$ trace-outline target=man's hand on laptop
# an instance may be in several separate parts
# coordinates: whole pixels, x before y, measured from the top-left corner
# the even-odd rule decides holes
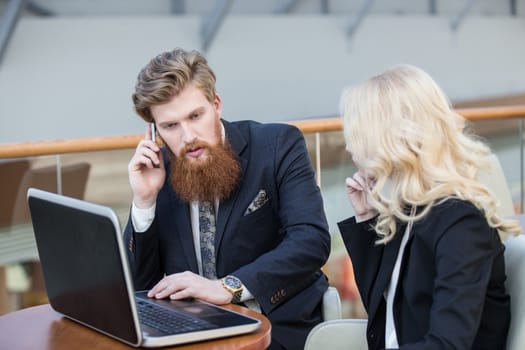
[[[221,305],[230,303],[232,299],[232,294],[223,287],[221,280],[211,280],[186,270],[185,272],[172,274],[165,277],[156,284],[148,293],[148,297],[159,299],[167,298],[168,297],[173,300],[179,300],[187,298],[196,298],[217,305]]]

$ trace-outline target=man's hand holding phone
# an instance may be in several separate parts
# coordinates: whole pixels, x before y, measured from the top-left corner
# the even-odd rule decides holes
[[[166,176],[160,147],[156,143],[156,135],[154,123],[152,123],[147,126],[145,138],[140,141],[128,166],[128,172],[130,184],[133,194],[133,201],[138,208],[148,208],[152,207],[156,200],[157,195],[164,182]]]

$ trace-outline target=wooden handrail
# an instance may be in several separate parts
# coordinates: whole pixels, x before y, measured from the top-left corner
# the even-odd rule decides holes
[[[101,137],[81,138],[60,140],[40,141],[5,144],[0,144],[0,158],[14,158],[60,154],[83,152],[105,151],[109,150],[135,148],[144,134],[138,134],[136,135],[128,135]]]
[[[478,108],[470,108],[456,109],[455,111],[467,119],[473,121],[480,121],[494,119],[508,119],[525,118],[525,105],[516,105],[514,106],[488,107]],[[297,126],[304,133],[326,132],[342,130],[342,122],[340,117],[332,117],[328,118],[323,118],[308,120],[304,120],[289,122],[289,123]]]
[[[138,134],[134,135],[127,135],[103,137],[79,138],[73,139],[0,144],[0,158],[15,158],[37,156],[72,153],[100,151],[135,148],[143,134]],[[456,111],[467,119],[475,121],[494,119],[508,119],[525,118],[525,105],[473,108],[456,109]],[[297,126],[305,134],[310,133],[336,131],[342,130],[342,122],[340,117],[332,117],[307,120],[291,121],[287,123]]]

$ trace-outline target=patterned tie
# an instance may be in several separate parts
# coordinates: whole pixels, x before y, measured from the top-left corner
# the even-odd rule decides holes
[[[200,237],[201,254],[202,264],[203,276],[210,279],[217,279],[215,265],[215,247],[214,249],[216,227],[215,208],[214,204],[208,201],[199,203],[199,215]]]

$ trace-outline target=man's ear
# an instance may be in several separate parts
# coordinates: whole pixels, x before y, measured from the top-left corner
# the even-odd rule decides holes
[[[222,111],[222,101],[220,95],[217,93],[216,92],[213,104],[215,108],[217,113],[218,113],[220,117],[220,115]]]

